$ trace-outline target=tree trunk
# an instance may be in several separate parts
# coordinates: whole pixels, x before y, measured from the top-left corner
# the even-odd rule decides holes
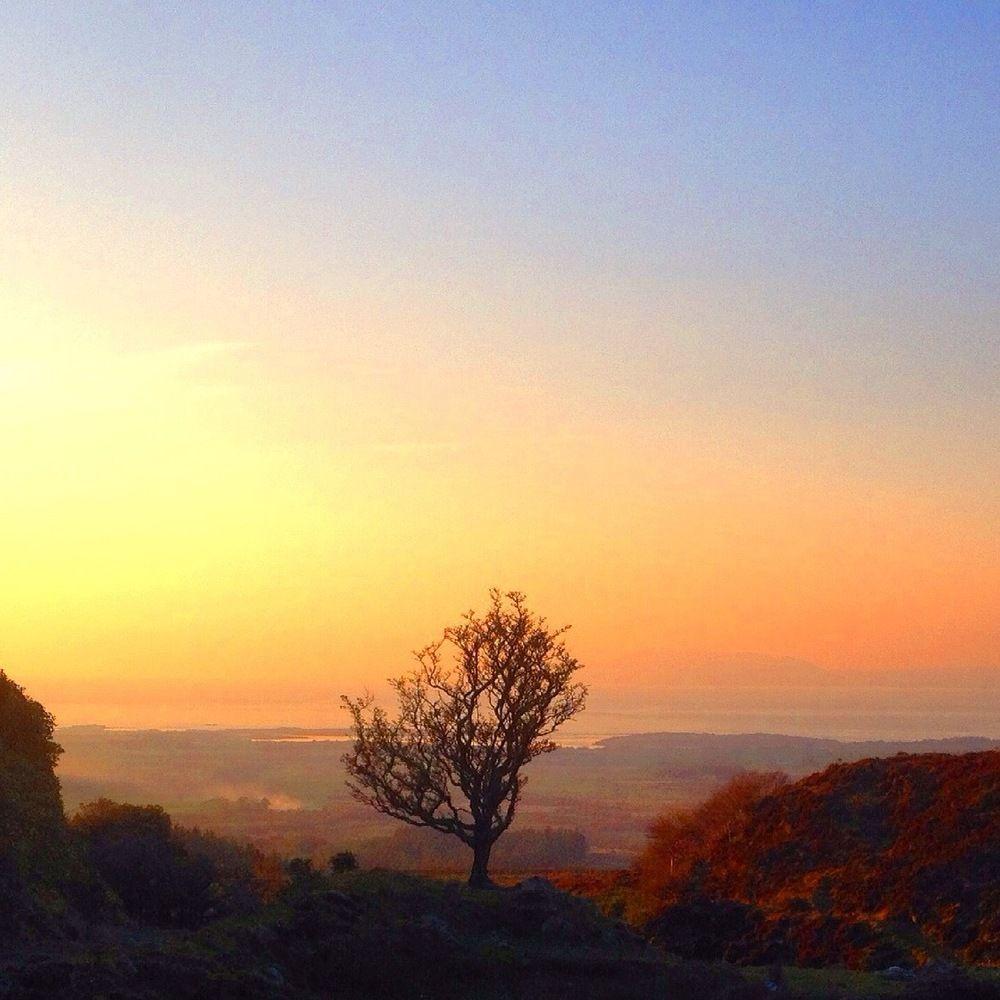
[[[468,883],[471,887],[480,888],[492,888],[496,885],[490,878],[488,872],[489,859],[493,844],[489,841],[483,840],[477,840],[473,846],[474,858]]]

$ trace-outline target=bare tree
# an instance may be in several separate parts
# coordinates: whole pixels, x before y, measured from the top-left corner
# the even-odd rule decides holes
[[[552,732],[583,708],[587,689],[572,679],[581,664],[569,654],[561,638],[567,629],[552,629],[527,609],[522,593],[491,591],[491,608],[481,617],[470,611],[459,625],[445,630],[441,640],[414,654],[419,665],[409,674],[391,682],[399,702],[398,716],[392,718],[367,695],[359,699],[341,698],[352,717],[355,740],[352,751],[344,758],[355,798],[396,819],[455,835],[474,851],[469,885],[489,886],[488,862],[493,844],[511,824],[526,779],[520,769],[535,757],[555,749]]]

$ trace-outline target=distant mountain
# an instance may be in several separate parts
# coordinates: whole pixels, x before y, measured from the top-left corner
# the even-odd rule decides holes
[[[719,942],[722,953],[746,960],[781,957],[803,964],[843,963],[855,966],[879,966],[941,954],[979,963],[1000,963],[1000,751],[963,754],[909,754],[837,764],[783,788],[759,802],[743,825],[719,840],[700,865],[684,900],[664,911],[656,922],[662,939],[690,937],[692,924],[714,917],[717,926],[728,925],[729,940]]]
[[[680,665],[668,672],[675,684],[699,687],[751,688],[762,687],[860,687],[864,686],[905,690],[922,689],[982,690],[995,694],[1000,686],[1000,669],[991,666],[938,668],[833,669],[792,657],[772,657],[756,655],[713,658],[696,663]]]
[[[607,738],[598,745],[599,753],[582,758],[593,766],[640,766],[651,773],[679,776],[692,772],[703,774],[713,773],[721,781],[742,770],[781,770],[794,777],[802,777],[837,762],[856,761],[871,757],[885,758],[898,754],[960,754],[1000,749],[1000,740],[974,736],[919,740],[879,740],[849,741],[768,733],[722,734],[666,732],[640,734]]]

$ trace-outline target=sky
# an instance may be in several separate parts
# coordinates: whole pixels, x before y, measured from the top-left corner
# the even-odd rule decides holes
[[[799,682],[830,671],[862,689],[873,670],[913,677],[1000,669],[1000,355],[998,276],[999,6],[985,3],[447,4],[11,2],[0,13],[0,664],[66,722],[343,722],[335,700],[409,669],[410,655],[497,587],[520,590],[554,624],[573,624],[568,640],[594,692],[634,702],[723,668],[796,663]]]

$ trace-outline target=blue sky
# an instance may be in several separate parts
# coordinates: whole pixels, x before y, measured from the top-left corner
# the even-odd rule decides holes
[[[735,267],[771,285],[843,286],[866,298],[903,279],[925,294],[988,303],[996,229],[997,47],[1000,11],[992,4],[450,5],[15,3],[6,7],[4,97],[13,120],[14,160],[176,211],[211,209],[212,223],[241,232],[255,221],[297,229],[304,249],[356,251],[357,264],[390,267],[426,251],[447,265],[450,245],[509,267],[513,256],[553,268],[608,268],[662,279],[666,272],[715,281]],[[877,279],[875,262],[892,272]]]

